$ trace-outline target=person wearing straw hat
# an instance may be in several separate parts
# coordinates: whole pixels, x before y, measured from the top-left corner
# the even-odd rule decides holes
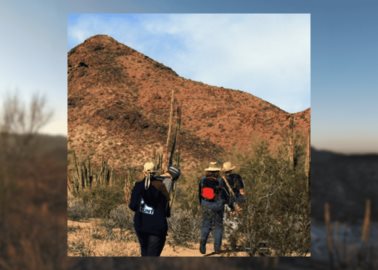
[[[226,216],[225,221],[226,227],[231,229],[227,236],[231,247],[234,249],[237,247],[238,236],[240,228],[241,222],[242,213],[242,209],[241,205],[246,202],[244,188],[244,183],[242,177],[238,174],[232,171],[237,167],[229,161],[224,162],[222,168],[223,178],[230,191],[231,196],[230,207],[232,212],[226,211]],[[236,212],[237,216],[232,214]]]
[[[242,177],[238,174],[233,172],[233,170],[237,167],[229,161],[226,162],[224,162],[222,167],[222,171],[235,196],[235,202],[238,204],[245,202],[245,198],[244,183]]]
[[[144,172],[144,177],[141,181],[137,181],[132,191],[129,206],[130,209],[135,212],[134,217],[134,228],[140,244],[141,256],[160,256],[164,246],[168,229],[167,219],[170,215],[169,202],[170,199],[169,194],[163,182],[167,177],[177,180],[180,175],[180,171],[174,167],[175,170],[168,170],[168,173],[163,176],[158,176],[153,162],[148,162],[144,164],[143,174]]]
[[[205,169],[205,176],[202,177],[199,184],[199,200],[202,210],[202,219],[200,239],[200,254],[206,254],[206,243],[211,230],[213,229],[214,245],[214,252],[219,253],[221,249],[222,238],[223,234],[223,224],[224,206],[227,200],[228,202],[227,194],[224,183],[219,173],[220,173],[221,168],[217,166],[217,162],[210,162],[209,167]]]

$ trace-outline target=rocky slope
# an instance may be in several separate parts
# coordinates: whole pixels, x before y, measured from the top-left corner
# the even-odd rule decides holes
[[[289,134],[298,133],[308,139],[310,123],[310,109],[292,115],[259,98],[244,92],[212,86],[180,77],[173,70],[126,46],[107,36],[98,35],[90,38],[70,51],[68,55],[68,109],[69,149],[74,150],[82,156],[91,155],[97,160],[106,159],[116,168],[139,165],[152,157],[154,152],[163,146],[166,139],[171,89],[175,89],[175,96],[182,109],[182,130],[179,140],[179,145],[184,167],[190,167],[199,162],[217,158],[221,155],[233,151],[247,152],[253,143],[267,139],[272,150],[287,142]]]

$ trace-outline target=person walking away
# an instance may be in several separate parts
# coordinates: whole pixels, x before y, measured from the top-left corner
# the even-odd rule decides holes
[[[228,238],[231,246],[234,250],[237,246],[238,235],[239,230],[242,220],[241,220],[243,205],[246,201],[245,195],[244,184],[242,177],[238,174],[232,171],[237,167],[229,161],[223,163],[222,169],[225,179],[228,183],[230,188],[232,189],[231,203],[231,212],[226,212],[226,227],[231,229],[231,231]]]
[[[230,162],[228,161],[223,163],[222,170],[235,196],[234,200],[236,204],[240,206],[246,201],[245,196],[244,183],[242,177],[238,174],[233,172],[233,170],[237,167]]]
[[[144,164],[144,178],[136,183],[132,190],[129,205],[130,209],[135,212],[134,217],[134,228],[137,235],[141,251],[141,256],[160,256],[161,253],[165,244],[168,228],[167,219],[170,215],[169,200],[169,194],[163,182],[167,177],[175,181],[179,178],[180,172],[177,168],[171,167],[168,169],[168,173],[163,176],[159,176],[156,174],[155,165],[153,162],[148,162]]]
[[[216,162],[210,162],[209,167],[205,169],[205,175],[200,179],[199,188],[199,200],[202,210],[202,220],[200,238],[200,254],[206,254],[206,243],[211,230],[213,229],[214,245],[214,253],[220,253],[223,233],[223,222],[224,208],[225,204],[228,199],[223,180],[220,176],[220,172],[221,168],[218,167]]]

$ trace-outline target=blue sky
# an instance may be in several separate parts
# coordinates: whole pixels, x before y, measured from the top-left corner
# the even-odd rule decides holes
[[[250,1],[238,0],[231,1],[197,0],[100,0],[41,0],[33,1],[7,0],[1,2],[0,15],[0,33],[2,40],[0,47],[0,92],[17,88],[26,97],[36,90],[47,93],[47,97],[56,111],[54,119],[45,132],[66,134],[66,68],[67,36],[66,26],[68,14],[77,13],[251,13],[311,13],[311,74],[312,144],[317,148],[349,153],[364,152],[378,152],[378,127],[377,123],[378,108],[376,104],[378,100],[378,2],[374,0],[269,0]]]
[[[183,77],[213,85],[246,91],[272,103],[289,112],[297,112],[302,111],[310,107],[310,14],[152,14],[74,14],[69,16],[68,29],[68,50],[95,34],[106,34],[129,46],[170,67]]]

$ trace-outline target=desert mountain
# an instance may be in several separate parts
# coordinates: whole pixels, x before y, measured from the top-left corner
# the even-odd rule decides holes
[[[175,97],[182,108],[182,131],[179,138],[179,146],[184,167],[190,167],[198,162],[213,159],[231,151],[248,151],[253,142],[267,140],[271,149],[276,149],[279,145],[287,144],[288,136],[299,133],[307,142],[310,125],[310,109],[292,115],[253,95],[241,91],[212,86],[180,77],[170,68],[163,65],[108,36],[99,35],[90,38],[74,48],[68,54],[68,126],[69,130],[68,143],[69,149],[83,156],[92,155],[95,160],[107,159],[113,167],[118,168],[139,165],[152,157],[154,152],[165,144],[168,123],[171,90],[175,89]]]

